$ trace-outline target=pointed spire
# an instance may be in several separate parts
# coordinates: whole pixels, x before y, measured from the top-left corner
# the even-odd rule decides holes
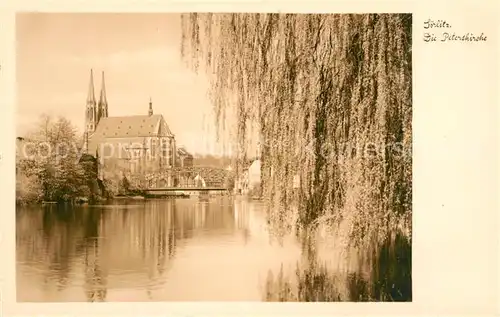
[[[96,115],[97,113],[95,96],[94,89],[93,75],[93,71],[91,68],[90,73],[90,78],[88,90],[88,94],[86,102],[86,111],[85,126],[85,130],[90,133],[92,133],[95,131],[96,123]]]
[[[94,90],[93,75],[93,71],[91,68],[90,73],[90,78],[88,90],[87,103],[89,105],[95,105],[96,103]]]
[[[104,70],[102,73],[102,78],[100,95],[99,102],[99,109],[100,115],[99,119],[102,117],[108,117],[108,105],[106,95],[105,85]]]
[[[149,116],[152,116],[153,115],[152,100],[150,96],[149,106],[149,110],[148,112]]]

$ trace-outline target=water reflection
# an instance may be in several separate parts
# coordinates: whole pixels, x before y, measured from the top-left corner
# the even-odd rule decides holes
[[[398,235],[394,239],[389,239],[383,246],[368,251],[373,252],[365,257],[361,256],[359,251],[353,249],[354,253],[342,255],[342,261],[337,258],[333,261],[322,259],[317,250],[318,242],[314,242],[309,238],[303,238],[303,257],[297,264],[294,274],[286,274],[282,266],[276,276],[270,270],[268,274],[266,284],[266,291],[263,299],[267,301],[288,301],[325,302],[348,301],[412,301],[411,274],[411,247],[405,239]],[[359,258],[354,267],[335,270],[336,266],[333,262],[343,262],[356,257]]]
[[[351,256],[343,261],[324,240],[292,236],[282,237],[278,242],[273,239],[261,204],[257,202],[231,199],[226,197],[203,202],[195,200],[160,200],[132,202],[122,201],[107,205],[87,207],[49,206],[17,209],[17,301],[48,301],[55,302],[78,301],[183,301],[209,300],[286,301],[411,300],[411,259],[409,247],[398,237],[393,245],[380,248],[367,259]]]

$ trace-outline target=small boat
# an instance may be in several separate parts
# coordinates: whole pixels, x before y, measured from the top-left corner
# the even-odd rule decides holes
[[[143,196],[132,196],[131,199],[136,200],[143,200],[146,198]]]

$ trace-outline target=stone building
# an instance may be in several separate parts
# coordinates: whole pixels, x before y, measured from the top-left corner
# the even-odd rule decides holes
[[[261,185],[261,163],[260,159],[255,159],[244,169],[235,182],[235,186],[234,190],[236,194],[243,194],[245,195],[251,193],[251,192],[259,189]]]
[[[96,101],[94,91],[93,74],[91,70],[86,106],[85,125],[85,137],[84,146],[86,153],[95,156],[99,162],[99,178],[110,178],[115,176],[132,178],[151,173],[167,170],[178,165],[176,161],[179,156],[183,157],[190,156],[184,149],[180,155],[177,154],[176,141],[175,137],[164,118],[161,114],[154,114],[151,98],[147,112],[143,115],[123,116],[117,117],[109,116],[108,102],[106,95],[104,76],[103,71],[99,100]]]
[[[179,167],[192,167],[193,165],[193,159],[194,161],[193,155],[188,152],[187,151],[184,147],[178,147],[177,149],[177,153],[176,166]]]

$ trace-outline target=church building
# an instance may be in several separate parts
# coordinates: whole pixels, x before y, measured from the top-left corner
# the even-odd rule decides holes
[[[104,77],[104,71],[102,75],[101,89],[98,102],[96,102],[94,91],[93,74],[91,69],[90,80],[86,104],[84,149],[87,153],[96,157],[99,162],[100,179],[111,177],[107,173],[127,175],[132,177],[166,170],[179,165],[177,161],[177,152],[175,136],[171,131],[163,116],[159,114],[154,114],[151,98],[145,115],[123,116],[117,117],[109,116]]]

